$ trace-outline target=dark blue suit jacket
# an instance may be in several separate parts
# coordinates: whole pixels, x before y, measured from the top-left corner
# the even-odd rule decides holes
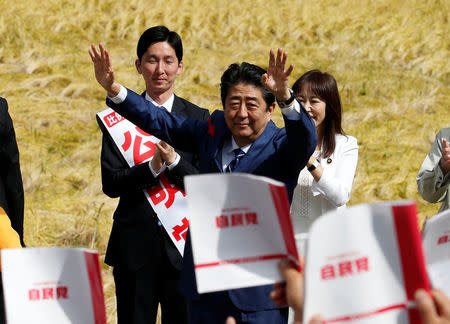
[[[214,173],[223,172],[220,161],[222,148],[225,140],[231,137],[231,133],[226,124],[223,111],[214,111],[209,122],[180,117],[168,113],[163,109],[157,108],[137,94],[129,90],[126,100],[120,104],[114,104],[111,100],[106,100],[109,106],[144,130],[166,141],[179,149],[195,153],[199,155],[199,173]],[[294,120],[284,117],[285,128],[279,129],[271,120],[267,125],[263,133],[255,140],[247,153],[234,171],[266,176],[285,183],[289,199],[291,200],[300,170],[304,167],[312,154],[317,144],[316,128],[308,113],[302,108],[300,119]],[[269,297],[272,287],[268,285],[256,287],[232,290],[228,291],[230,298],[236,307],[245,311],[257,311],[271,309],[276,307]],[[195,298],[196,294],[194,273],[190,241],[188,236],[184,257],[181,283],[183,292],[190,298]]]

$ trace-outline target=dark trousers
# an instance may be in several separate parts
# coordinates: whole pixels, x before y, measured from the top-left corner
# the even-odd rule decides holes
[[[114,267],[113,273],[116,289],[117,306],[118,324],[147,324],[156,323],[158,304],[161,304],[161,324],[181,324],[188,323],[188,313],[187,302],[185,298],[179,291],[179,271],[174,268],[166,256],[154,264],[148,264],[135,271],[131,271],[125,268],[118,266]]]
[[[249,311],[243,311],[235,307],[231,301],[226,291],[211,293],[201,294],[199,300],[190,300],[190,324],[209,324],[213,323],[224,324],[228,316],[233,316],[237,324],[286,324],[288,320],[288,308],[283,308],[261,311],[257,311],[253,312]]]

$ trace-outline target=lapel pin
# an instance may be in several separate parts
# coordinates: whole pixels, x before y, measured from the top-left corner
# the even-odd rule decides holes
[[[332,159],[330,158],[329,159],[328,157],[327,162],[329,165],[332,161]]]

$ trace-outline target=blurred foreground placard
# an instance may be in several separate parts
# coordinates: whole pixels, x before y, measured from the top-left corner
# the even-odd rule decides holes
[[[279,260],[288,257],[298,264],[298,257],[289,210],[289,204],[285,187],[283,183],[264,177],[235,173],[233,174],[209,174],[185,177],[185,181],[190,219],[190,227],[196,279],[199,293],[270,284],[276,282],[282,281],[277,265]]]
[[[450,210],[447,210],[427,219],[423,232],[423,245],[427,264],[427,268],[433,288],[438,288],[444,291],[448,297],[450,294]]]
[[[389,202],[358,205],[341,211],[330,212],[322,216],[312,225],[307,246],[305,277],[305,289],[304,322],[308,324],[313,314],[321,313],[326,323],[332,323],[373,324],[377,323],[394,324],[422,323],[413,302],[415,291],[419,288],[430,289],[417,219],[416,207],[413,202]]]
[[[55,248],[41,248],[7,249],[1,251],[2,265],[2,277],[4,293],[6,315],[8,324],[30,323],[63,324],[68,323],[91,324],[106,324],[106,318],[99,257],[97,251],[80,248]]]

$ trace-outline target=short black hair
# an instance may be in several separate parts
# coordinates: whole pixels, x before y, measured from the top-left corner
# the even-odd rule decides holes
[[[181,37],[175,32],[170,30],[165,26],[156,26],[149,28],[141,35],[137,45],[137,55],[140,62],[142,57],[147,50],[153,43],[162,42],[168,42],[175,51],[179,64],[182,60],[183,54],[183,49]]]
[[[274,95],[263,86],[262,81],[262,76],[267,72],[263,68],[246,62],[240,64],[236,63],[230,65],[227,70],[222,74],[220,87],[221,89],[221,98],[223,107],[225,108],[225,102],[230,88],[238,84],[245,84],[252,85],[260,89],[261,89],[263,97],[267,105],[267,110],[274,103],[275,99]]]

